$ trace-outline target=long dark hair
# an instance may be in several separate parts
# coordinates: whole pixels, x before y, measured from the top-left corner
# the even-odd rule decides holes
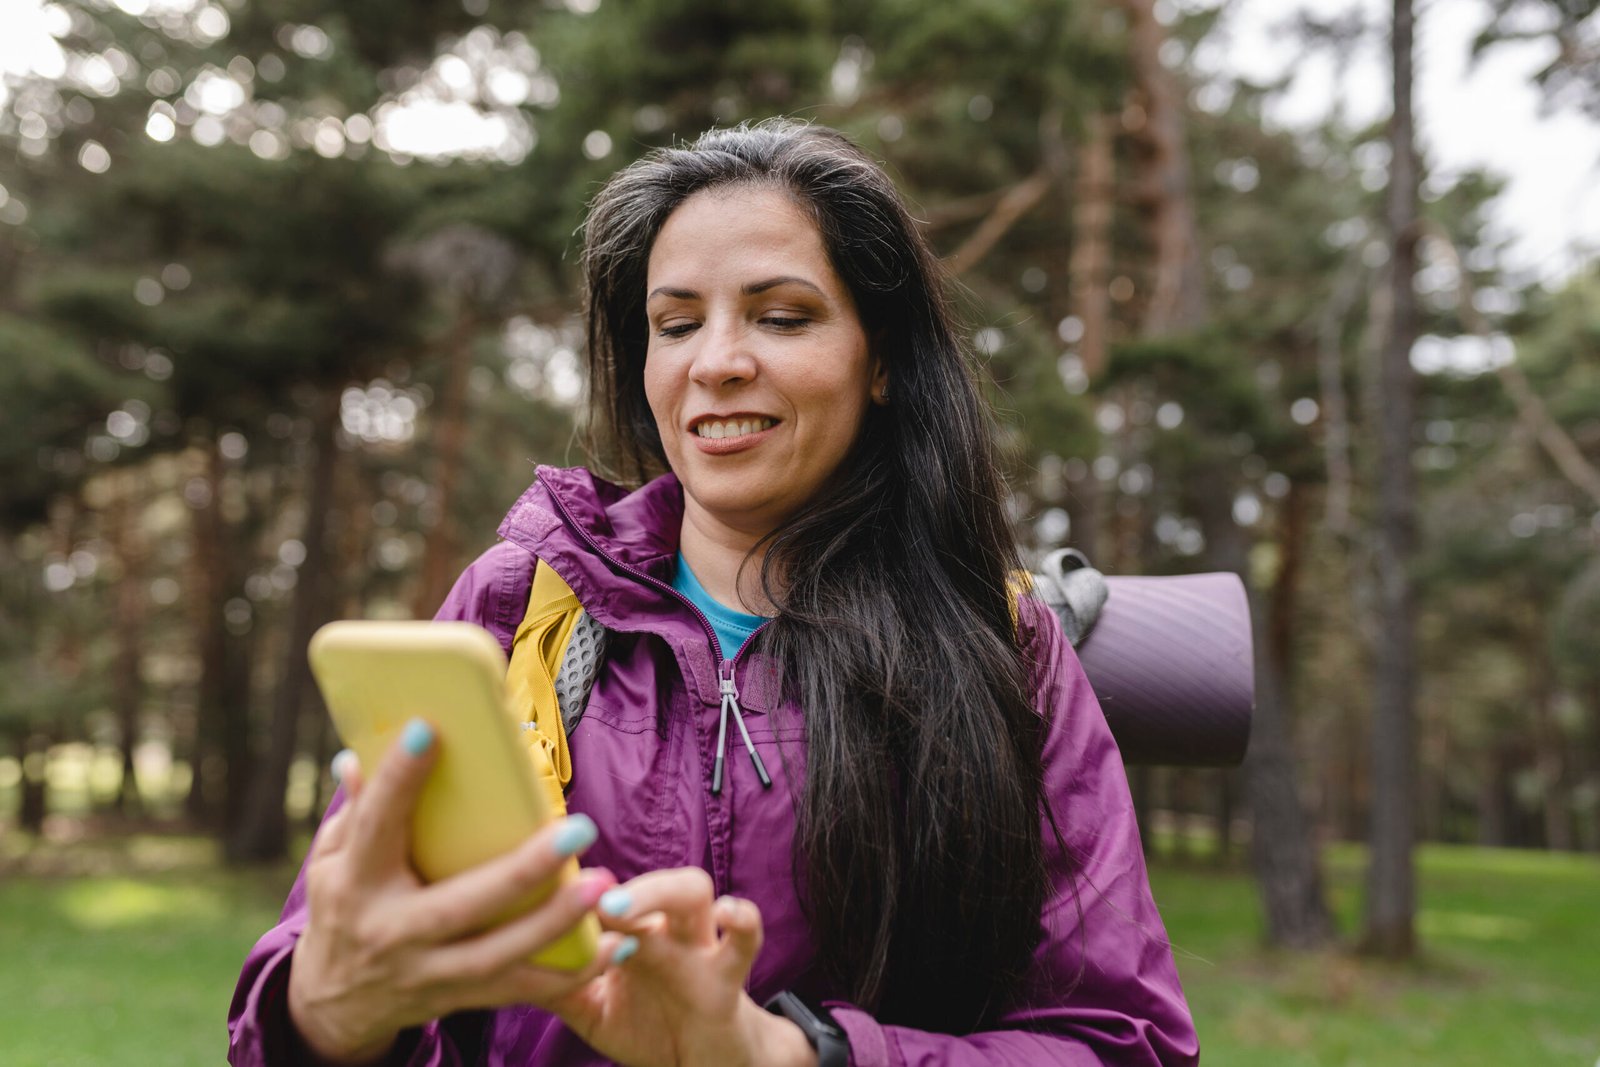
[[[593,201],[584,233],[592,428],[609,440],[628,477],[641,478],[666,464],[644,389],[646,268],[653,241],[670,213],[697,191],[733,185],[767,186],[787,193],[812,219],[887,372],[891,401],[871,408],[853,450],[822,495],[770,534],[761,578],[779,614],[760,637],[806,717],[806,780],[798,804],[796,873],[822,965],[835,985],[887,1020],[954,1032],[977,1029],[1015,994],[1041,934],[1040,917],[1048,886],[1041,839],[1043,725],[1031,702],[1007,582],[1018,561],[993,452],[990,420],[954,331],[944,273],[882,168],[835,130],[781,121],[709,131],[688,147],[658,150],[615,175]]]

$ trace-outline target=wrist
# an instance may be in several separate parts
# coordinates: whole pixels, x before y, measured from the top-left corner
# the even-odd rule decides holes
[[[799,1026],[787,1019],[768,1012],[746,995],[740,1008],[746,1016],[745,1032],[750,1036],[746,1046],[750,1049],[749,1063],[773,1067],[818,1067],[818,1058],[808,1039]]]
[[[851,1051],[847,1035],[826,1007],[808,1001],[791,990],[787,990],[774,995],[764,1006],[766,1011],[787,1022],[799,1031],[806,1040],[811,1056],[807,1062],[817,1067],[848,1067],[852,1061]]]
[[[367,1067],[382,1060],[395,1044],[399,1034],[381,1035],[363,1042],[336,1033],[321,1023],[318,1013],[307,1004],[304,993],[295,983],[291,972],[287,995],[287,1017],[295,1041],[317,1067]]]

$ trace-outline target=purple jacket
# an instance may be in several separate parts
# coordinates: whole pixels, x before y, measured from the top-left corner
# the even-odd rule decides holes
[[[583,718],[571,736],[574,769],[568,808],[592,815],[602,832],[584,862],[610,868],[622,881],[653,869],[695,865],[711,873],[717,892],[750,898],[760,906],[767,936],[748,983],[758,1003],[787,987],[824,1000],[847,1033],[857,1067],[960,1065],[1172,1065],[1198,1062],[1197,1038],[1148,882],[1123,766],[1095,697],[1053,614],[1029,597],[1023,601],[1022,631],[1034,669],[1038,708],[1052,717],[1044,754],[1045,785],[1078,876],[1072,878],[1051,833],[1043,833],[1057,888],[1047,905],[1029,993],[1007,1010],[998,1029],[957,1037],[887,1025],[819,983],[811,939],[792,884],[790,776],[803,772],[803,732],[792,715],[773,716],[771,665],[748,651],[734,665],[749,732],[775,782],[763,791],[750,761],[731,751],[721,796],[709,789],[721,699],[708,626],[670,587],[683,507],[682,489],[670,475],[629,494],[581,469],[544,468],[499,528],[502,540],[466,569],[436,617],[481,624],[507,648],[524,613],[536,556],[556,569],[595,617],[615,633]],[[457,1014],[405,1035],[393,1062],[414,1065],[585,1065],[607,1063],[553,1017],[532,1007]],[[295,1062],[284,997],[292,949],[306,918],[303,871],[276,926],[259,941],[246,960],[230,1013],[230,1062],[239,1067]]]

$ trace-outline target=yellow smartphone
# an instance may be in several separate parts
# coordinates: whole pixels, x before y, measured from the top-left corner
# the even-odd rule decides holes
[[[483,629],[470,623],[337,621],[324,626],[313,636],[308,649],[310,665],[343,744],[357,753],[363,767],[374,768],[381,762],[408,721],[423,717],[434,727],[438,755],[419,797],[412,825],[411,862],[425,882],[439,881],[514,849],[556,816],[538,785],[534,759],[543,759],[543,750],[521,739],[505,694],[506,658],[498,643]],[[532,963],[572,972],[586,966],[595,956],[600,927],[591,913],[567,934],[534,956]],[[575,857],[556,876],[492,919],[491,926],[532,909],[580,873]]]

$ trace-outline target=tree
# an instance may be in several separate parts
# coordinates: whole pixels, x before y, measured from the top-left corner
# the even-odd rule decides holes
[[[1410,356],[1417,337],[1415,289],[1419,178],[1412,111],[1413,11],[1411,0],[1395,0],[1391,36],[1394,108],[1389,130],[1390,158],[1386,218],[1389,240],[1389,324],[1381,360],[1381,407],[1379,413],[1379,518],[1374,541],[1380,605],[1380,631],[1375,657],[1372,745],[1372,796],[1366,905],[1362,943],[1364,950],[1388,958],[1405,958],[1414,952],[1416,896],[1414,867],[1416,755],[1414,597],[1410,571],[1415,550],[1415,481],[1412,465],[1415,384]]]

